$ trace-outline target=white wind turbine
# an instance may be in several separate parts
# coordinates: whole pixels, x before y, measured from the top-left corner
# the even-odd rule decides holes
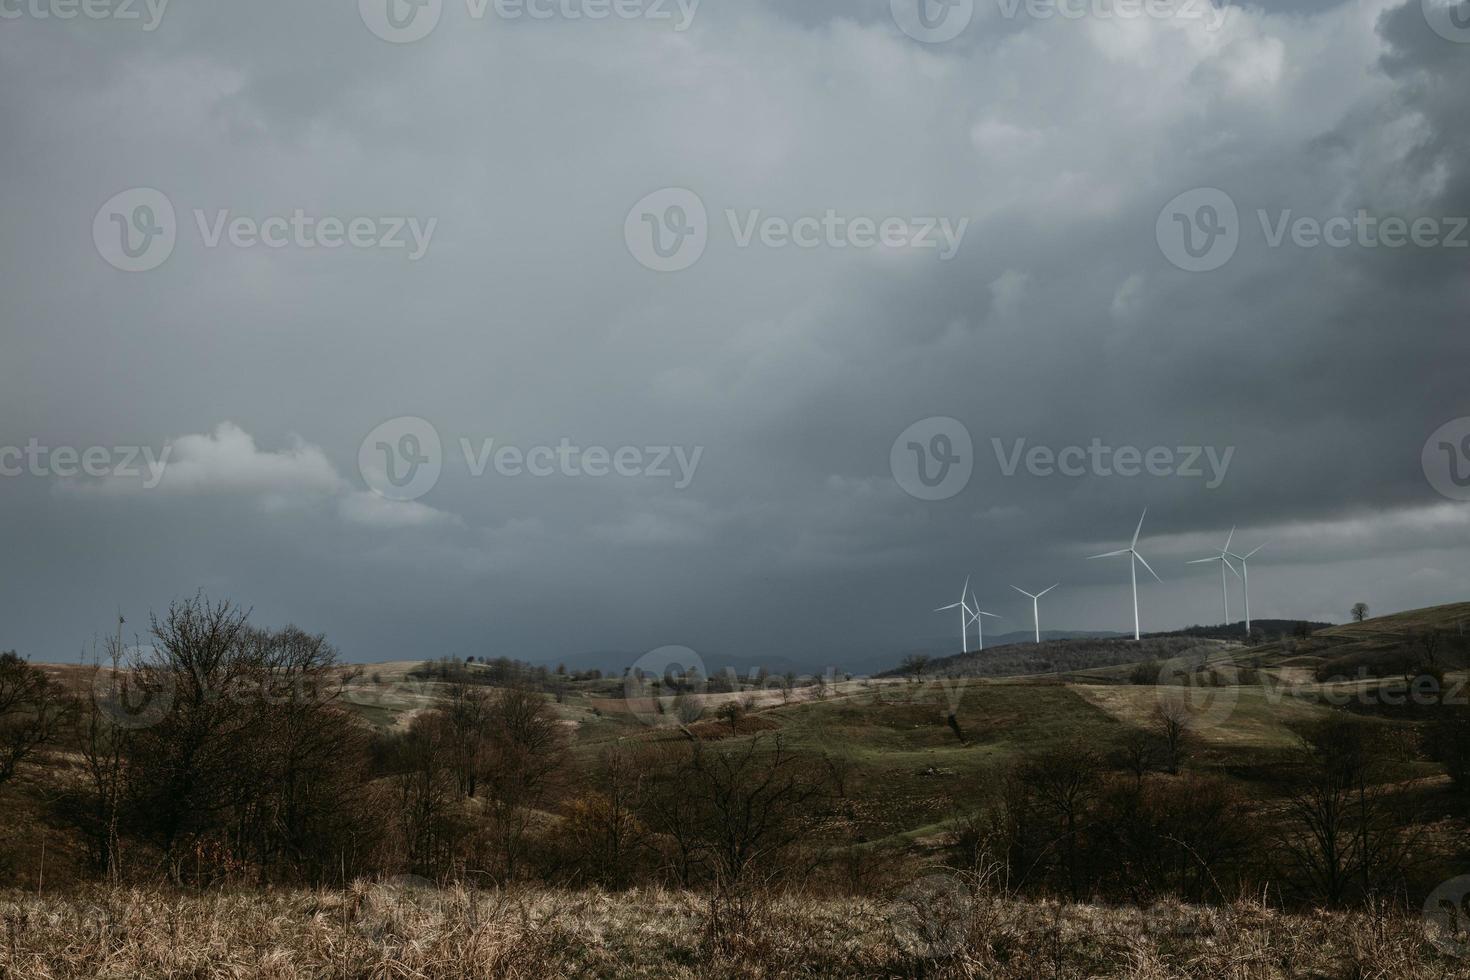
[[[1134,618],[1135,622],[1135,642],[1141,639],[1139,615],[1137,581],[1136,567],[1139,562],[1161,583],[1162,581],[1136,548],[1147,509],[1146,507],[1133,537],[1131,547],[1099,555],[1090,556],[1089,560],[1125,556],[1130,556],[1130,569],[1132,584]]]
[[[969,577],[967,577],[963,586],[960,602],[937,608],[933,612],[943,612],[958,608],[961,612],[962,629],[961,634],[961,653],[967,653],[968,628],[970,621],[971,611],[966,601],[969,594]]]
[[[983,628],[983,621],[982,617],[1001,618],[995,614],[990,613],[979,609],[978,602],[978,597],[971,591],[971,596],[974,601],[975,608],[971,610],[972,620],[977,627],[978,646],[978,650],[984,651]]]
[[[1243,587],[1245,614],[1245,627],[1248,639],[1251,631],[1251,622],[1248,587],[1248,561],[1264,547],[1264,543],[1243,556],[1229,553],[1228,557],[1232,557],[1240,562]]]
[[[1187,564],[1204,564],[1219,562],[1221,577],[1224,618],[1223,623],[1228,627],[1230,619],[1228,596],[1228,581],[1225,574],[1227,568],[1240,579],[1241,575],[1230,562],[1231,554],[1229,550],[1235,529],[1233,526],[1219,555],[1189,562]]]
[[[1012,588],[1024,595],[1030,597],[1033,601],[1033,614],[1035,634],[1035,641],[1038,645],[1040,641],[1039,628],[1039,599],[1057,587],[1058,583],[1036,594],[1033,594],[1013,585]]]

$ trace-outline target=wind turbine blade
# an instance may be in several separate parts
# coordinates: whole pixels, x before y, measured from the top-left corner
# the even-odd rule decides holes
[[[1231,570],[1239,580],[1241,577],[1240,572],[1235,567],[1227,558],[1222,557],[1220,560],[1224,562],[1225,566]]]
[[[1162,579],[1157,574],[1149,565],[1142,555],[1134,551],[1133,554],[1144,566],[1156,580],[1162,583]]]
[[[1003,618],[996,614],[988,613],[990,612],[981,611],[977,614],[980,616],[984,616],[992,618]]]
[[[961,604],[955,603],[947,606],[936,608],[938,609],[932,610],[935,612],[948,611],[958,607]]]
[[[1036,598],[1034,595],[1016,586],[1012,586],[1012,588],[1022,594],[1032,598]]]
[[[969,591],[970,576],[967,576],[965,580],[964,586],[962,589],[962,596],[961,601],[963,602],[965,598]]]
[[[1057,583],[1042,592],[1037,595],[1037,599],[1041,597],[1058,587],[1059,583]]]
[[[1099,555],[1090,556],[1087,560],[1094,560],[1104,558],[1108,558],[1121,556],[1129,554],[1130,549],[1123,549]]]
[[[1133,537],[1131,548],[1135,549],[1138,542],[1142,527],[1147,514],[1147,507],[1145,507]]]
[[[1263,544],[1250,552],[1240,560],[1247,560],[1252,557],[1267,545]]]
[[[1185,562],[1188,564],[1197,564],[1210,563],[1222,560],[1219,556]]]
[[[1233,526],[1228,536],[1224,547],[1222,550],[1223,553],[1228,553],[1236,528],[1237,527]]]

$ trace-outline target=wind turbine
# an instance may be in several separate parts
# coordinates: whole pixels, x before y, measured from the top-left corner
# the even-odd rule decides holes
[[[1130,569],[1132,585],[1134,617],[1135,621],[1135,641],[1139,641],[1141,637],[1139,615],[1136,564],[1141,563],[1158,582],[1162,581],[1136,548],[1143,523],[1147,513],[1146,507],[1133,537],[1130,547],[1100,555],[1090,556],[1089,560],[1122,556],[1126,555],[1130,557]]]
[[[990,613],[979,609],[978,602],[978,597],[972,591],[971,596],[974,601],[975,609],[971,610],[972,620],[977,627],[978,645],[978,650],[984,651],[983,630],[983,621],[982,617],[1001,618],[995,614]]]
[[[969,591],[969,577],[967,577],[963,586],[960,602],[937,608],[933,612],[943,612],[958,608],[961,612],[962,629],[961,634],[961,653],[967,653],[968,626],[970,622],[971,611],[966,601]]]
[[[1242,579],[1245,611],[1245,626],[1248,639],[1251,629],[1251,621],[1248,588],[1248,560],[1258,553],[1266,544],[1262,544],[1255,549],[1243,556],[1229,553],[1228,557],[1232,557],[1240,562]]]
[[[1035,635],[1035,643],[1040,644],[1039,625],[1039,599],[1057,587],[1058,583],[1036,594],[1033,594],[1013,585],[1012,588],[1024,595],[1033,599],[1033,612]]]
[[[1229,550],[1235,529],[1233,526],[1219,555],[1203,559],[1188,562],[1188,564],[1205,564],[1219,561],[1220,567],[1224,616],[1224,624],[1228,627],[1230,617],[1229,610],[1227,580],[1225,573],[1227,568],[1240,579],[1241,575],[1230,562],[1231,554]],[[1247,634],[1250,629],[1247,625]]]

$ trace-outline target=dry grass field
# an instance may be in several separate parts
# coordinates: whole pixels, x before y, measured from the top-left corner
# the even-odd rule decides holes
[[[0,894],[0,977],[4,980],[148,980],[162,978],[294,980],[436,978],[549,980],[558,977],[659,978],[855,977],[1000,978],[1379,978],[1386,980],[1470,977],[1470,961],[1439,950],[1417,917],[1357,912],[1289,915],[1247,902],[1211,908],[1170,904],[1127,910],[979,897],[943,878],[944,887],[917,888],[888,901],[774,897],[758,905],[742,926],[713,941],[704,897],[656,888],[612,893],[533,888],[470,892],[403,885],[359,884],[344,892],[279,891],[190,894],[94,888],[59,897]]]

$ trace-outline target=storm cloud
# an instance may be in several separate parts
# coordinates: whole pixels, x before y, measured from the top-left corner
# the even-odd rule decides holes
[[[199,587],[254,608],[256,620],[322,630],[358,661],[470,653],[552,660],[584,650],[666,646],[815,663],[881,655],[946,630],[929,614],[971,573],[981,604],[1023,628],[1030,604],[1008,588],[1063,584],[1048,600],[1050,626],[1105,630],[1130,626],[1125,569],[1084,556],[1124,545],[1148,505],[1143,550],[1165,581],[1143,591],[1146,628],[1220,620],[1212,576],[1182,563],[1216,550],[1233,524],[1244,547],[1270,542],[1251,567],[1254,615],[1339,620],[1358,599],[1380,612],[1464,598],[1470,583],[1466,505],[1435,481],[1433,432],[1470,412],[1459,368],[1467,363],[1470,247],[1455,244],[1457,218],[1470,215],[1470,38],[1435,31],[1437,0],[1164,9],[1164,15],[981,0],[953,39],[919,40],[899,4],[668,3],[531,5],[444,3],[425,37],[386,39],[372,2],[166,5],[157,21],[56,17],[46,0],[0,1],[0,205],[0,447],[48,447],[48,462],[0,478],[5,549],[0,644],[40,659],[69,660],[122,611],[132,621]],[[942,499],[919,499],[894,472],[894,440],[929,418],[956,419],[971,439],[968,482]],[[172,210],[172,249],[155,268],[128,272],[113,245],[166,221],[136,190],[157,190]],[[372,460],[401,454],[437,471],[428,489],[399,492]],[[653,259],[634,239],[693,230],[703,251]],[[170,455],[161,481],[117,473],[126,447]],[[1192,259],[1168,236],[1214,227],[1234,248]],[[1138,452],[1101,468],[1064,450],[1096,444]],[[1052,466],[1004,460],[1019,442],[1051,452]],[[90,472],[54,449],[107,449]],[[1193,449],[1205,477],[1177,471]]]

